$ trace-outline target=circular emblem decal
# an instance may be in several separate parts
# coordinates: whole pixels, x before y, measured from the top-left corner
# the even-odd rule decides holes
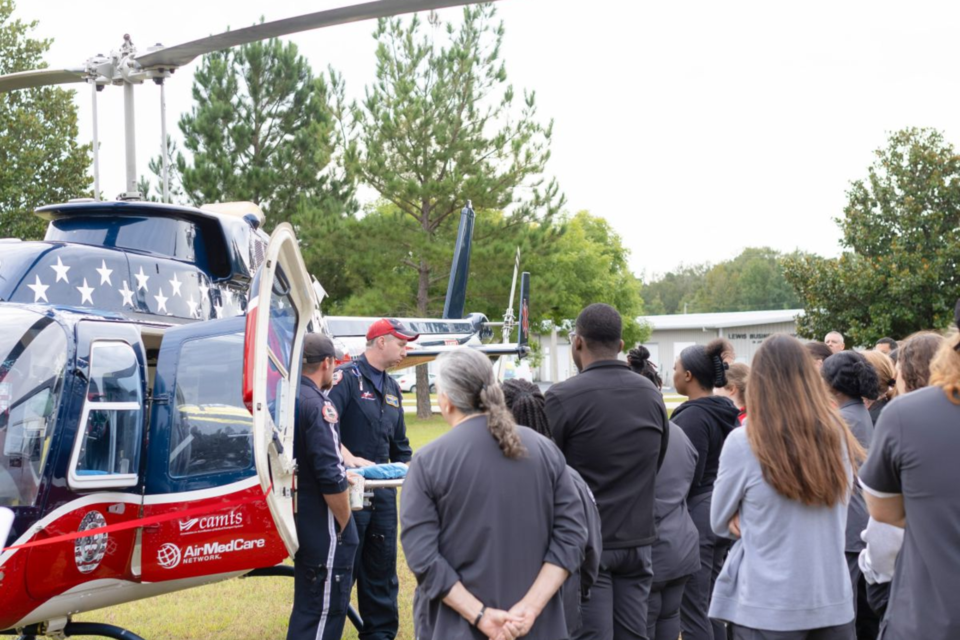
[[[102,532],[91,536],[75,539],[75,560],[78,570],[85,574],[92,572],[99,566],[107,550],[109,534]],[[105,527],[107,523],[103,515],[96,511],[90,511],[82,519],[78,531],[85,531]]]
[[[175,568],[180,564],[181,558],[181,552],[178,546],[171,543],[165,543],[158,548],[158,562],[160,566],[166,569],[171,569]]]
[[[338,420],[338,414],[335,407],[331,403],[327,403],[323,405],[322,413],[323,417],[328,423],[335,424]]]

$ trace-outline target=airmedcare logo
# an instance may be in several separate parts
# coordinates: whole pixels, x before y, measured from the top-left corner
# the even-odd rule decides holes
[[[241,528],[243,525],[243,514],[235,511],[227,514],[215,515],[188,519],[179,521],[179,530],[182,535],[190,535],[205,532],[220,531]]]
[[[221,560],[224,555],[241,551],[248,551],[265,548],[266,544],[265,539],[251,540],[238,538],[225,543],[211,542],[205,544],[189,545],[182,549],[171,543],[166,543],[158,549],[158,562],[164,569],[173,569],[180,565],[192,564],[211,561]]]
[[[108,533],[102,532],[91,536],[75,539],[75,560],[78,570],[85,574],[94,571],[100,564],[106,552],[108,540]],[[105,527],[107,523],[103,515],[97,511],[90,511],[82,518],[78,531],[84,531]]]

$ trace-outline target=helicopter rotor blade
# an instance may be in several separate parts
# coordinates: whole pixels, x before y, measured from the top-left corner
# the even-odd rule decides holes
[[[378,0],[370,2],[332,9],[260,24],[215,35],[136,56],[135,60],[144,68],[179,67],[187,64],[199,56],[232,47],[270,38],[341,24],[401,14],[469,4],[477,0]]]
[[[0,93],[14,90],[61,84],[85,82],[84,69],[39,69],[35,70],[14,73],[0,76]]]

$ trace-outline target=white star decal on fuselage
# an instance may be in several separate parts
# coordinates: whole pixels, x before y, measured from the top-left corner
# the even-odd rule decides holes
[[[107,284],[112,286],[111,275],[113,270],[107,268],[104,260],[102,260],[102,267],[95,270],[100,274],[101,280],[100,285]]]
[[[170,283],[173,289],[171,297],[175,295],[183,297],[182,296],[180,289],[182,282],[177,279],[177,275],[175,273],[173,279],[169,280]]]
[[[191,317],[199,318],[198,311],[199,304],[195,301],[193,297],[189,298],[186,303],[190,310]]]
[[[153,296],[157,303],[157,313],[163,312],[167,311],[166,307],[166,303],[168,298],[163,296],[162,292],[162,288],[160,288],[157,295]]]
[[[123,305],[129,305],[132,307],[134,307],[132,298],[134,293],[133,291],[129,290],[127,281],[125,279],[123,282],[123,288],[119,291],[123,297]]]
[[[82,297],[81,304],[88,301],[90,305],[93,305],[92,294],[94,288],[88,286],[86,278],[83,278],[83,287],[75,287],[80,292]]]
[[[61,279],[65,282],[69,282],[67,277],[67,273],[71,267],[63,265],[60,257],[58,255],[57,260],[57,265],[50,265],[50,267],[57,273],[55,282],[59,282]]]
[[[46,291],[49,287],[49,285],[43,285],[38,274],[35,274],[35,284],[26,285],[34,292],[35,296],[34,303],[38,303],[41,299],[46,302],[49,302],[46,295]]]
[[[136,276],[138,289],[142,289],[147,290],[147,284],[149,277],[143,271],[142,264],[139,269],[139,273],[134,275]]]

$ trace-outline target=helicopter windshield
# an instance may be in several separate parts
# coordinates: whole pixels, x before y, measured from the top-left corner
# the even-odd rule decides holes
[[[64,331],[52,318],[22,309],[5,309],[0,320],[0,506],[17,506],[34,504],[39,489],[41,474],[53,429],[55,412],[62,385],[67,351],[67,339]]]

